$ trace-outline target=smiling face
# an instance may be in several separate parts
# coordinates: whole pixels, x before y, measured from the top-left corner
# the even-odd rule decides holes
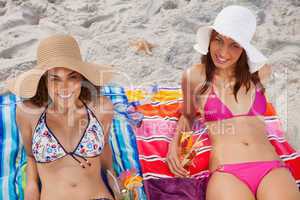
[[[214,31],[212,33],[210,44],[210,51],[211,57],[216,67],[220,69],[225,69],[234,68],[241,55],[243,51],[243,49],[238,43],[231,39],[227,37],[221,35]]]
[[[68,69],[62,68],[56,68],[49,70],[47,73],[46,85],[47,85],[48,94],[54,104],[58,104],[60,106],[67,107],[71,104],[76,102],[79,98],[81,91],[81,83],[83,78],[82,75],[74,71]]]

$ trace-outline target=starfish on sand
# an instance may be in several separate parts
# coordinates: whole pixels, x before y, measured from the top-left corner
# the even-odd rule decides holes
[[[130,46],[135,49],[136,52],[142,52],[146,54],[147,55],[152,55],[152,49],[153,47],[154,49],[155,45],[150,43],[144,39],[137,39],[137,40],[130,42]]]

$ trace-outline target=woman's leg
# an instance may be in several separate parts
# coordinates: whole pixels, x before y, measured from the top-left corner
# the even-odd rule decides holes
[[[206,194],[206,200],[234,200],[234,199],[238,200],[242,199],[243,200],[255,200],[255,198],[253,194],[246,184],[241,181],[236,177],[235,176],[228,173],[216,172],[214,172],[211,177],[208,183]]]
[[[284,200],[282,199],[291,200],[300,200],[300,193],[294,179],[291,174],[287,168],[276,168],[269,172],[262,180],[258,188],[257,193],[257,199],[260,200]]]

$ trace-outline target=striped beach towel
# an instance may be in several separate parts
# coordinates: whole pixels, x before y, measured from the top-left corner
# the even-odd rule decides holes
[[[195,124],[194,131],[195,129],[194,136],[198,137],[203,142],[203,146],[197,150],[197,155],[194,160],[194,164],[188,168],[193,178],[175,178],[165,161],[169,144],[173,137],[176,130],[178,120],[180,116],[181,105],[182,101],[181,96],[181,92],[179,89],[169,88],[162,88],[154,87],[152,93],[148,94],[145,90],[134,90],[126,92],[130,101],[136,102],[137,110],[143,114],[144,118],[141,126],[136,128],[136,135],[138,147],[140,163],[141,163],[145,188],[146,193],[149,200],[179,199],[184,200],[204,200],[206,185],[209,173],[208,168],[208,161],[211,147],[206,129],[199,124]]]
[[[170,171],[165,161],[168,149],[168,146],[175,132],[177,121],[180,116],[180,111],[182,103],[182,96],[180,88],[157,88],[157,86],[151,95],[143,90],[135,90],[127,92],[130,101],[140,101],[136,109],[144,115],[142,126],[136,129],[136,133],[140,162],[142,167],[143,177],[145,181],[146,192],[149,196],[152,191],[151,186],[147,186],[147,182],[159,179],[173,178],[174,176]],[[267,129],[268,138],[271,143],[282,160],[289,166],[296,181],[300,189],[300,153],[291,147],[284,137],[284,133],[281,122],[277,115],[275,109],[269,101],[264,117]],[[209,156],[211,149],[206,127],[198,121],[195,123],[194,132],[203,140],[204,145],[197,151],[197,155],[194,162],[195,166],[191,166],[189,170],[195,179],[199,179],[207,177],[208,173]],[[148,97],[148,101],[144,99]]]
[[[15,113],[16,103],[18,100],[14,95],[7,94],[0,96],[0,199],[9,200],[24,199],[23,189],[25,185],[25,171],[26,160],[25,151],[23,147],[20,135],[16,124],[15,117]]]
[[[101,91],[102,95],[106,96],[110,98],[114,106],[114,116],[111,129],[111,137],[109,141],[113,151],[114,167],[117,175],[119,175],[124,171],[132,169],[136,170],[138,175],[142,176],[137,147],[136,139],[134,131],[134,127],[142,118],[135,119],[130,113],[130,104],[128,101],[124,88],[116,86],[104,86]],[[139,200],[145,200],[146,196],[143,187],[138,189],[139,196]],[[132,112],[133,116],[136,112]]]
[[[264,120],[265,118],[265,120],[268,137],[269,140],[274,147],[277,153],[280,157],[286,164],[291,170],[292,174],[294,177],[299,188],[300,190],[300,152],[295,150],[288,142],[285,138],[285,133],[282,127],[282,123],[277,115],[277,114],[274,107],[273,107],[271,103],[268,103],[268,108],[265,114]]]

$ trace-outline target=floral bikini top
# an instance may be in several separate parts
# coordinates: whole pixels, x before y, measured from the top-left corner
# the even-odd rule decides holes
[[[33,155],[37,163],[48,163],[59,159],[69,155],[70,156],[81,165],[81,167],[85,168],[85,165],[79,160],[81,159],[85,161],[88,166],[92,166],[91,165],[86,158],[96,157],[101,154],[104,146],[104,139],[103,128],[101,124],[97,119],[93,112],[83,103],[86,109],[88,118],[88,123],[77,146],[72,152],[68,152],[60,142],[58,139],[47,125],[46,118],[46,114],[47,106],[45,110],[40,117],[33,134],[32,143],[32,149]]]

